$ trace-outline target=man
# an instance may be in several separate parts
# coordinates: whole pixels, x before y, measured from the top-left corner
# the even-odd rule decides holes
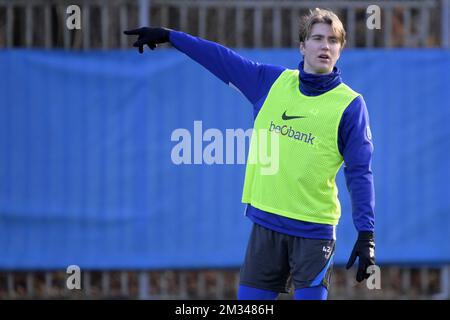
[[[254,130],[267,130],[279,136],[279,170],[275,174],[267,175],[262,174],[258,163],[247,163],[243,195],[243,202],[247,204],[246,215],[254,222],[240,276],[239,299],[276,299],[279,293],[287,292],[288,278],[292,280],[295,290],[294,299],[327,299],[328,290],[335,247],[335,232],[340,216],[340,205],[337,195],[335,176],[343,162],[347,186],[351,196],[354,224],[358,232],[358,237],[347,265],[348,270],[359,257],[359,265],[356,278],[359,283],[368,278],[367,267],[375,264],[374,219],[374,190],[371,166],[373,148],[366,105],[362,97],[342,82],[339,69],[335,65],[345,44],[345,31],[339,18],[332,11],[316,9],[303,18],[299,36],[302,59],[296,71],[277,66],[255,63],[218,44],[165,28],[141,28],[124,32],[128,34],[140,36],[134,44],[142,54],[144,45],[154,49],[160,43],[169,42],[176,48],[202,65],[226,83],[240,90],[254,107]]]

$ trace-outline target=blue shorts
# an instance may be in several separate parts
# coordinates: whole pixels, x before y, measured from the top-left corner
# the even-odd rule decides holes
[[[240,271],[240,284],[252,287],[283,293],[288,293],[291,281],[296,289],[322,285],[328,288],[331,276],[332,264],[335,248],[335,240],[310,239],[283,234],[266,228],[258,224],[254,224],[248,244],[244,263]]]

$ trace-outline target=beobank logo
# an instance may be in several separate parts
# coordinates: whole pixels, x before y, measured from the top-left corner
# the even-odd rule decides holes
[[[292,129],[292,126],[282,125],[278,125],[272,121],[271,121],[269,129],[270,132],[273,132],[278,133],[284,136],[313,145],[314,145],[314,140],[316,137],[312,135],[311,131],[310,133],[305,133]]]

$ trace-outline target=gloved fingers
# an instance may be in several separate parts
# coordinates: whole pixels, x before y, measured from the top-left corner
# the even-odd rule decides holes
[[[365,268],[365,265],[361,263],[360,262],[358,269],[356,277],[357,282],[361,282],[362,281],[366,278],[365,276],[366,272],[364,266]]]
[[[146,43],[144,39],[140,38],[138,38],[138,40],[133,43],[133,47],[138,47],[142,46]]]
[[[144,51],[144,47],[145,41],[143,39],[136,41],[133,45],[133,47],[138,47],[139,49],[139,53],[143,53]]]
[[[137,43],[139,42],[135,42],[133,45],[133,47],[137,47],[139,49],[139,53],[143,53],[144,51],[144,45],[142,44]]]
[[[126,30],[125,29],[124,34],[129,35],[139,35],[141,31],[142,28],[138,28],[136,29]]]
[[[350,269],[353,265],[356,259],[357,255],[356,256],[356,251],[353,249],[350,257],[346,265],[346,269]]]
[[[364,279],[368,279],[370,275],[371,274],[367,272],[367,268],[369,267],[368,261],[364,261],[359,260],[361,261],[358,269],[357,276],[357,281],[360,282],[364,280]]]

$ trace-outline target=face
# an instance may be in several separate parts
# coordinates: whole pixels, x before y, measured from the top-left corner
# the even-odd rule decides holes
[[[333,31],[331,25],[324,23],[317,23],[313,25],[309,38],[300,43],[300,50],[304,57],[304,71],[308,73],[317,74],[327,74],[332,71],[340,55],[341,45],[336,34]]]

